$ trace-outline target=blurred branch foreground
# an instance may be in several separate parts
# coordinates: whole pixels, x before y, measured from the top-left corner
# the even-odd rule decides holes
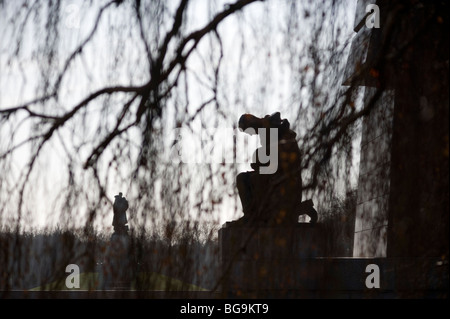
[[[0,296],[34,297],[126,296],[137,297],[266,297],[351,298],[448,297],[448,148],[448,74],[449,62],[447,1],[355,1],[350,8],[348,1],[274,1],[238,0],[229,4],[218,1],[67,1],[0,1],[0,71]],[[252,184],[257,165],[242,149],[254,151],[251,136],[241,146],[238,118],[243,114],[255,114],[260,120],[255,128],[273,128],[271,120],[276,119],[280,170],[292,172],[273,179],[262,175]],[[302,216],[306,202],[312,222]],[[121,191],[114,204],[109,197]],[[259,206],[250,200],[255,193]]]

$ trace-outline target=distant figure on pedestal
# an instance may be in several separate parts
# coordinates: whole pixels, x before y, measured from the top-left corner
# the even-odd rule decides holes
[[[114,228],[114,233],[118,235],[127,234],[128,234],[128,227],[127,225],[128,221],[126,216],[126,212],[129,206],[128,207],[128,202],[125,197],[123,197],[121,192],[117,195],[115,195],[115,200],[113,205],[113,209],[114,215],[112,225]]]
[[[112,225],[114,228],[114,232],[111,237],[110,244],[106,253],[105,252],[106,257],[103,267],[104,284],[103,289],[123,290],[129,290],[135,274],[135,268],[133,250],[131,238],[128,233],[128,222],[126,212],[129,206],[126,198],[122,196],[121,191],[119,194],[114,196],[115,200],[113,204],[113,209],[114,215]]]

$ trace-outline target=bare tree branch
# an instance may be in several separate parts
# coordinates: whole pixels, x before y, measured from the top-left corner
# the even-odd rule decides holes
[[[91,31],[84,41],[75,49],[66,61],[63,68],[58,77],[55,83],[53,91],[55,96],[57,96],[59,92],[60,85],[62,81],[64,76],[70,65],[77,55],[81,54],[84,48],[91,40],[95,34],[98,28],[99,23],[104,12],[108,8],[114,4],[118,4],[116,0],[113,0],[101,7],[98,13],[93,27]]]

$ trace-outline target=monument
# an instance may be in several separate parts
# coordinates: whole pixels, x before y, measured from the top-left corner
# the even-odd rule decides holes
[[[292,289],[298,285],[296,278],[297,261],[324,255],[325,234],[321,234],[317,212],[311,199],[302,202],[301,153],[295,138],[297,134],[290,129],[290,122],[286,119],[281,119],[280,112],[260,118],[250,114],[243,114],[238,121],[240,130],[248,134],[259,134],[262,146],[255,151],[251,165],[252,170],[238,174],[236,182],[243,209],[244,216],[235,221],[227,222],[218,233],[221,247],[222,270],[225,275],[222,291],[255,290],[281,290]],[[310,217],[310,223],[299,223],[299,216],[305,214]]]
[[[239,129],[248,134],[259,134],[261,138],[261,147],[254,152],[252,166],[253,171],[244,172],[239,174],[236,180],[237,186],[243,209],[244,215],[238,222],[242,224],[277,225],[289,226],[297,223],[300,214],[308,214],[313,222],[317,222],[317,213],[314,209],[311,199],[302,203],[301,161],[301,153],[295,139],[296,133],[290,129],[290,122],[286,119],[281,119],[280,112],[260,118],[250,114],[243,114],[239,120]]]
[[[105,289],[120,290],[127,290],[131,288],[134,271],[133,255],[130,237],[128,233],[128,220],[126,214],[126,212],[129,207],[128,202],[120,191],[119,194],[115,196],[115,200],[113,206],[113,218],[112,225],[114,229],[114,232],[111,237],[109,248],[107,251],[105,261],[103,266],[104,286]]]
[[[128,208],[128,201],[123,197],[120,191],[119,194],[115,196],[115,201],[113,205],[113,209],[114,215],[112,225],[114,228],[114,232],[113,236],[128,235],[128,224],[127,226],[128,221],[126,216],[126,212]]]

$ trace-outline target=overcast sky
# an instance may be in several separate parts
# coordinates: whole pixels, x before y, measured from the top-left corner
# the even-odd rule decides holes
[[[261,116],[279,111],[293,123],[293,87],[289,84],[294,76],[291,71],[292,65],[286,52],[286,39],[283,33],[286,15],[285,1],[269,1],[268,4],[255,3],[246,8],[242,20],[230,17],[221,24],[218,30],[221,37],[223,58],[221,68],[227,71],[221,87],[231,90],[220,95],[227,117],[214,118],[214,111],[203,113],[202,122],[211,123],[209,128],[199,123],[195,128],[198,134],[182,133],[184,149],[197,155],[196,161],[221,163],[220,148],[232,149],[230,134],[235,134],[243,139],[247,138],[235,131],[233,126],[241,114],[248,112]],[[68,106],[74,105],[90,92],[107,84],[140,85],[147,79],[142,67],[145,63],[138,37],[132,35],[136,30],[127,29],[129,16],[111,13],[102,19],[95,39],[86,48],[83,57],[74,61],[64,81],[60,100]],[[0,43],[0,110],[32,100],[40,86],[40,61],[35,56],[38,35],[34,23],[27,24],[24,29],[20,58],[10,58],[15,47],[12,40],[17,29],[8,22],[13,17],[18,1],[8,1],[0,14],[0,28],[3,34]],[[28,216],[27,225],[41,226],[49,224],[48,206],[58,194],[58,188],[65,176],[61,174],[66,164],[62,142],[70,135],[72,140],[79,134],[96,134],[94,129],[81,132],[73,128],[61,132],[60,143],[54,142],[39,167],[46,171],[42,186],[36,189],[39,200],[33,203],[33,216]],[[68,0],[62,2],[61,30],[58,59],[55,65],[61,67],[65,59],[89,33],[92,28],[96,10],[84,6],[82,1]],[[193,112],[211,94],[207,86],[194,75],[203,73],[205,58],[217,59],[220,53],[218,42],[202,40],[198,53],[188,60],[188,67],[193,70],[187,80],[189,84],[189,112]],[[196,0],[190,5],[188,13],[190,17],[188,29],[194,30],[207,22],[210,14],[224,6],[219,2],[215,8],[207,1]],[[216,221],[220,224],[240,216],[240,203],[236,206],[236,197],[231,184],[225,189],[224,204],[218,208]],[[350,1],[337,16],[343,18],[336,22],[342,29],[343,43],[351,41],[356,1]],[[111,177],[107,195],[112,199],[119,190],[130,198],[137,198],[132,181],[126,186]],[[14,168],[18,177],[26,163],[29,148],[23,147],[16,153]],[[304,32],[295,43],[306,48],[311,40],[311,24],[306,18],[302,29]],[[245,154],[240,159],[243,163],[231,163],[236,171],[248,170],[250,158]],[[21,126],[14,138],[17,143],[27,138],[30,128],[26,124]],[[94,128],[97,122],[104,120],[99,113],[91,112],[89,122]],[[3,146],[7,144],[5,140],[10,128],[0,127],[0,134]],[[211,137],[206,150],[201,148],[202,133]],[[167,106],[167,119],[176,119],[175,108]],[[194,172],[198,171],[200,166],[197,162],[185,166]],[[249,145],[256,146],[257,138],[249,138]],[[172,138],[168,138],[166,146],[169,155]],[[131,33],[123,38],[123,33],[114,32],[121,29]],[[111,210],[111,219],[105,218],[105,227],[109,227],[112,217]],[[127,57],[120,65],[114,60],[118,58]],[[239,87],[233,84],[235,78],[239,78]],[[215,155],[210,152],[212,146],[217,147]],[[323,21],[331,25],[337,21]],[[138,138],[138,131],[130,133]],[[324,74],[330,75],[331,71],[324,70]],[[246,151],[251,154],[251,146]],[[300,128],[294,126],[298,133]]]

